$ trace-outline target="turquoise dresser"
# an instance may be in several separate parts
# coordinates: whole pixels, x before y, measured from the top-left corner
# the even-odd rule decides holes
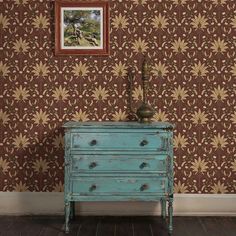
[[[74,216],[74,202],[89,201],[161,201],[162,209],[162,216],[166,218],[166,202],[168,202],[168,229],[172,233],[173,195],[173,158],[172,131],[173,127],[171,124],[162,122],[154,122],[150,124],[145,124],[134,122],[69,122],[64,125],[65,131],[65,227],[65,231],[69,233],[69,219]]]

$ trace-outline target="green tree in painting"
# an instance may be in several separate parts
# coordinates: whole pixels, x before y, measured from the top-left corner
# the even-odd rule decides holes
[[[64,45],[67,46],[88,46],[86,47],[100,46],[101,36],[100,28],[101,20],[101,15],[100,11],[96,10],[64,10]]]

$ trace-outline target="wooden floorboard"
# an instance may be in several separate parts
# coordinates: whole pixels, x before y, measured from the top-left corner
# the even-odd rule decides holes
[[[27,227],[29,220],[27,220],[27,225],[26,223],[24,219],[25,218],[17,217],[13,220],[13,223],[10,228],[4,233],[8,236],[17,236],[17,235],[21,236],[25,235],[27,231]]]
[[[100,236],[109,235],[114,236],[115,232],[115,224],[116,218],[114,217],[102,217],[100,220],[97,231],[97,235],[95,236]]]
[[[34,236],[40,235],[40,234],[42,230],[44,224],[45,226],[45,219],[44,221],[40,223],[36,221],[35,220],[35,219],[31,217],[29,218],[23,218],[21,222],[21,224],[24,224],[24,231],[23,231],[20,226],[20,230],[22,234],[22,236],[29,236],[36,235]]]
[[[227,224],[227,222],[231,222],[229,220],[229,218],[222,218],[210,217],[206,217],[204,218],[200,218],[199,220],[204,229],[207,233],[206,235],[223,236],[228,236],[231,234],[235,236],[236,236],[236,231],[232,230],[235,224],[232,222]],[[230,228],[231,226],[231,230]]]
[[[82,222],[80,230],[77,236],[97,236],[97,233],[99,229],[99,225],[101,221],[101,217],[84,217],[86,218],[81,217],[77,217],[79,221],[80,219]]]
[[[109,216],[99,217],[81,217],[77,216],[75,220],[71,221],[69,234],[64,234],[64,217],[42,217],[32,216],[18,217],[0,216],[0,236],[66,236],[64,235],[71,236],[168,236],[166,221],[158,217],[113,217]],[[236,217],[174,217],[174,228],[172,236],[236,236]]]
[[[184,236],[188,236],[191,232],[189,228],[185,224],[185,217],[181,218],[183,217],[175,217],[173,220],[173,236],[177,236],[181,235]]]
[[[127,217],[116,217],[115,228],[115,236],[134,235],[133,234],[133,230],[131,222],[131,218]]]
[[[148,218],[149,222],[149,225],[151,233],[152,236],[168,236],[167,228],[166,223],[166,221],[160,217],[150,217]]]
[[[199,221],[199,217],[183,217],[185,218],[178,217],[179,221],[179,225],[177,221],[177,227],[179,227],[179,230],[185,231],[185,236],[207,236],[207,232],[202,228],[200,223]],[[182,220],[182,224],[181,222]]]
[[[41,219],[40,225],[42,226],[42,229],[39,235],[42,236],[57,236],[61,233],[65,233],[63,231],[63,220],[60,218],[50,218],[45,221],[45,219]]]
[[[149,224],[149,220],[147,218],[143,217],[133,217],[132,219],[133,235],[134,236],[144,236],[142,235],[148,236],[152,236],[151,233],[151,232]]]
[[[13,225],[16,218],[14,217],[0,217],[0,236],[2,236],[6,235]]]
[[[223,229],[225,230],[227,236],[235,236],[236,234],[236,217],[234,218],[224,218],[220,219],[223,225]]]

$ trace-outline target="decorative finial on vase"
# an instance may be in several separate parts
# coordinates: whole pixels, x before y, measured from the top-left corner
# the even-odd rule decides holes
[[[149,74],[149,68],[146,60],[146,56],[145,55],[143,60],[142,67],[142,80],[148,80]]]

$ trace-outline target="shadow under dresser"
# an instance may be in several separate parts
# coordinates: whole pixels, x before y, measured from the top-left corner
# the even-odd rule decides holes
[[[65,232],[69,233],[69,219],[74,217],[75,212],[74,205],[75,202],[88,201],[161,201],[162,211],[162,217],[166,218],[166,204],[168,201],[168,228],[170,233],[172,232],[173,198],[173,127],[170,123],[162,122],[155,122],[148,124],[133,122],[68,122],[63,126],[65,129],[65,193],[64,197],[65,205]]]

